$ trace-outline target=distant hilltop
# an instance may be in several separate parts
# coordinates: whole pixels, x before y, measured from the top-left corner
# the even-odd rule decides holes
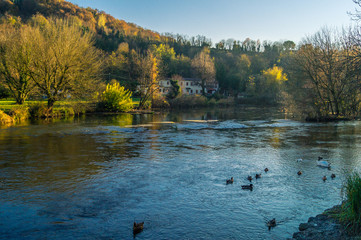
[[[133,23],[128,23],[123,20],[119,20],[108,14],[102,11],[88,7],[84,8],[63,0],[0,0],[0,17],[13,18],[12,20],[25,22],[33,16],[37,14],[40,14],[47,18],[51,16],[72,18],[88,30],[96,32],[99,37],[107,35],[107,39],[103,39],[104,42],[102,47],[104,50],[113,51],[118,47],[119,43],[130,37],[132,38],[145,39],[146,41],[161,42],[166,42],[169,37],[162,36],[158,33],[141,27]]]

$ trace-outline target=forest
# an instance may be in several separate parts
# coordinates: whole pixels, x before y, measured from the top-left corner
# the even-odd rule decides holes
[[[80,7],[64,0],[5,0],[0,2],[0,98],[13,98],[20,105],[30,99],[46,98],[48,102],[47,108],[51,110],[55,102],[65,99],[93,101],[96,95],[107,89],[111,91],[110,85],[121,87],[139,100],[138,109],[179,106],[188,97],[180,91],[176,81],[172,85],[174,89],[171,94],[164,96],[157,91],[159,79],[199,78],[203,92],[198,96],[190,98],[193,103],[197,97],[205,102],[225,102],[235,104],[280,105],[286,112],[309,120],[348,119],[359,117],[361,108],[361,83],[360,78],[361,48],[361,31],[356,27],[341,30],[324,27],[298,44],[288,40],[274,42],[257,40],[246,38],[242,40],[227,39],[214,43],[205,36],[187,36],[170,33],[161,34],[115,18],[100,10]],[[216,94],[208,95],[204,90],[208,84],[217,83],[219,87]],[[354,0],[355,4],[361,6],[360,1]],[[359,16],[356,12],[354,18]]]

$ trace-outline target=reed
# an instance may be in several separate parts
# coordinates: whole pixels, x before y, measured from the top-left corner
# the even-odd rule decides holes
[[[347,177],[342,189],[342,193],[345,199],[343,203],[341,208],[341,212],[339,213],[339,217],[340,221],[344,223],[348,232],[352,234],[361,234],[361,178],[359,173],[353,172]]]

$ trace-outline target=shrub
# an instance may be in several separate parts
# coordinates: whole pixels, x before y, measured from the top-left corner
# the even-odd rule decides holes
[[[36,103],[29,104],[29,113],[31,117],[32,118],[44,118],[49,117],[49,111],[45,104],[41,102],[34,102]]]
[[[170,107],[169,103],[167,101],[164,96],[163,96],[159,94],[154,94],[154,95],[151,102],[151,106],[152,108],[165,109]]]
[[[101,94],[100,99],[98,103],[98,110],[104,111],[117,112],[125,112],[131,110],[133,107],[132,97],[131,99],[132,94],[131,92],[127,90],[118,83],[113,83],[115,84],[108,84],[105,91]]]
[[[51,116],[54,117],[65,117],[72,116],[74,115],[74,111],[73,108],[69,107],[61,107],[59,108],[54,108],[52,113]]]
[[[15,107],[10,110],[9,114],[16,122],[20,122],[25,120],[29,118],[30,116],[29,112],[28,107],[19,105]]]
[[[343,186],[342,191],[343,194],[346,199],[342,205],[341,212],[339,215],[340,220],[346,225],[349,232],[353,234],[359,234],[361,231],[361,178],[358,173],[354,172],[348,176]]]
[[[235,104],[234,98],[223,98],[219,100],[218,99],[217,105],[223,107],[227,107],[231,106]]]
[[[10,116],[5,113],[1,110],[0,111],[0,125],[11,125],[15,123],[15,120]]]
[[[207,98],[201,95],[183,95],[181,96],[169,101],[170,104],[172,108],[186,108],[203,107],[207,106]]]
[[[75,102],[70,104],[69,103],[69,107],[71,107],[76,115],[84,114],[88,112],[94,112],[96,108],[94,103],[90,102]]]

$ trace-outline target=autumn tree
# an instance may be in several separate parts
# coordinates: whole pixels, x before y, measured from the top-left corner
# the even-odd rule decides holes
[[[173,74],[175,73],[176,55],[174,49],[165,44],[161,44],[157,46],[155,45],[152,46],[152,50],[155,57],[157,58],[158,62],[159,75],[163,77],[169,77]]]
[[[17,104],[23,104],[24,102],[34,90],[35,84],[31,78],[31,72],[33,68],[33,63],[35,56],[33,53],[34,49],[33,44],[33,35],[36,30],[32,27],[24,26],[20,28],[14,28],[6,24],[1,26],[0,33],[0,75],[6,85],[15,99]]]
[[[358,47],[354,44],[350,44],[348,38],[342,37],[336,30],[332,30],[327,28],[323,28],[312,36],[305,38],[302,45],[295,56],[296,63],[306,78],[306,82],[301,90],[309,92],[308,97],[313,100],[309,102],[313,109],[312,117],[323,118],[344,116],[348,117],[354,115],[359,109],[360,99],[360,87],[359,74],[352,62],[357,58],[352,59],[357,53]]]
[[[31,73],[31,77],[39,89],[48,99],[48,108],[51,110],[56,101],[68,95],[83,97],[94,91],[95,84],[100,66],[99,55],[93,46],[92,35],[88,32],[83,32],[77,26],[66,20],[56,19],[50,19],[48,24],[41,28],[38,28],[38,31],[34,33],[32,45],[33,55]],[[93,91],[88,90],[93,88]]]
[[[138,109],[148,108],[147,103],[151,100],[158,89],[159,74],[157,60],[151,51],[149,51],[144,55],[136,53],[133,49],[131,53],[132,57],[132,62],[134,70],[138,73],[138,89],[140,97],[139,105]]]
[[[202,91],[203,95],[205,95],[205,91],[207,84],[211,84],[214,83],[215,79],[215,71],[214,62],[210,55],[210,51],[209,48],[204,48],[201,52],[196,55],[192,61],[192,66],[195,71],[196,75],[201,79],[201,83]]]

